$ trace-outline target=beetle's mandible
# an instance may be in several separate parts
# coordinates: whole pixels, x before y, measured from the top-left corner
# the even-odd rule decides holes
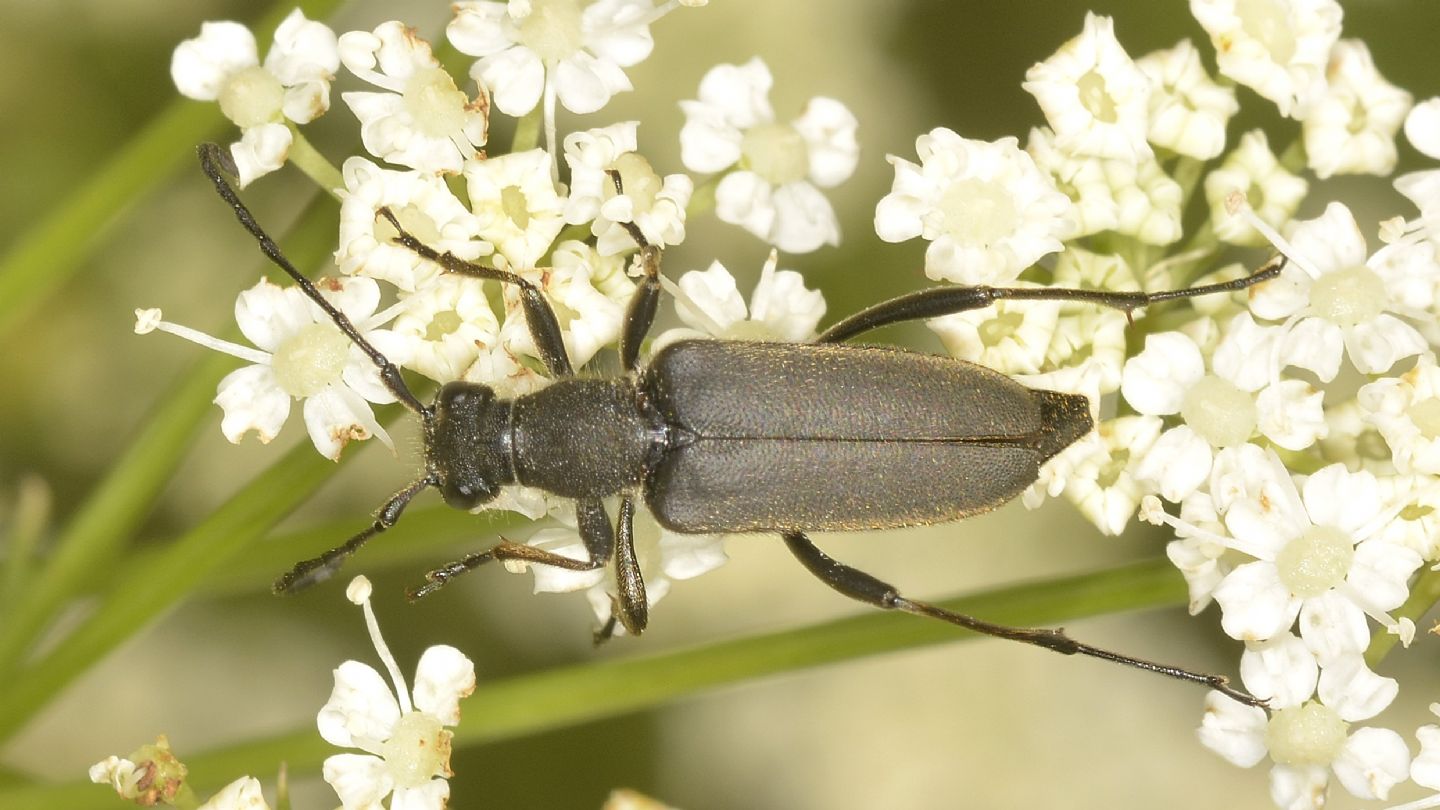
[[[518,275],[437,252],[404,230],[388,209],[379,211],[398,232],[397,242],[452,273],[516,286],[529,330],[554,383],[535,393],[503,401],[481,383],[447,382],[428,406],[415,397],[397,368],[286,259],[228,185],[229,155],[212,143],[198,148],[203,170],[261,247],[377,366],[385,386],[423,422],[425,473],[385,502],[373,524],[340,546],[295,566],[275,583],[276,592],[290,592],[328,578],[368,539],[394,525],[409,502],[425,488],[438,488],[449,506],[470,510],[494,498],[503,484],[519,483],[575,500],[578,528],[589,559],[579,560],[507,541],[432,571],[411,598],[434,592],[459,574],[494,560],[511,560],[588,571],[614,563],[617,587],[612,620],[596,637],[608,637],[617,620],[632,635],[645,630],[648,606],[631,530],[638,499],[664,527],[682,533],[778,533],[801,563],[828,586],[861,602],[942,620],[971,630],[1071,654],[1084,654],[1203,685],[1253,706],[1264,702],[1228,685],[1226,678],[1134,658],[1074,641],[1060,630],[1008,628],[907,598],[891,585],[823,554],[806,535],[813,531],[856,531],[951,521],[996,508],[1035,482],[1042,463],[1093,429],[1088,400],[1080,395],[1031,389],[997,372],[971,363],[891,348],[841,344],[879,326],[986,307],[1001,299],[1080,301],[1131,311],[1160,301],[1238,290],[1278,276],[1285,260],[1278,255],[1250,276],[1229,282],[1156,293],[1043,288],[947,287],[925,290],[882,303],[836,323],[810,345],[687,340],[669,345],[641,369],[639,348],[654,318],[660,294],[660,250],[631,225],[643,274],[626,313],[618,348],[624,375],[610,379],[576,378],[566,353],[556,315],[538,289]],[[613,523],[603,503],[618,496],[619,520]]]

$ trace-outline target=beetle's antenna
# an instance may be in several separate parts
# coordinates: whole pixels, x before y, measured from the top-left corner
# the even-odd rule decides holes
[[[337,572],[346,558],[352,555],[371,538],[395,525],[411,499],[425,488],[439,485],[435,475],[428,475],[410,484],[393,496],[381,508],[372,525],[354,536],[340,546],[329,550],[317,557],[297,563],[290,571],[280,577],[273,583],[272,590],[275,594],[290,594],[327,580]]]
[[[295,281],[306,295],[329,316],[335,324],[379,369],[382,383],[404,406],[427,420],[431,417],[431,409],[420,402],[407,386],[398,367],[363,337],[351,321],[322,295],[314,283],[299,272],[282,253],[279,247],[258,223],[225,178],[226,173],[235,174],[235,165],[229,154],[215,143],[202,143],[196,149],[204,174],[210,178],[219,194],[232,208],[237,218],[258,242],[262,253]]]
[[[888,300],[843,319],[821,333],[816,342],[838,343],[870,330],[905,321],[937,317],[987,307],[999,300],[1048,300],[1091,303],[1121,310],[1129,317],[1134,310],[1160,302],[1242,290],[1277,277],[1288,261],[1284,254],[1276,254],[1250,275],[1233,280],[1183,289],[1153,292],[1041,287],[948,286],[923,290]]]

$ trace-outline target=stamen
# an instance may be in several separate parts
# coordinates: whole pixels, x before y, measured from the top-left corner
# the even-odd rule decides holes
[[[1258,216],[1241,193],[1235,192],[1226,199],[1226,208],[1232,215],[1241,217],[1266,239],[1293,264],[1301,269],[1313,278],[1319,278],[1321,273],[1302,255],[1274,228]]]
[[[269,364],[272,355],[262,351],[213,337],[193,329],[161,320],[161,310],[157,308],[135,310],[136,319],[135,333],[143,335],[156,330],[169,333],[197,344],[256,364]]]
[[[697,319],[703,322],[703,331],[716,335],[720,334],[725,330],[722,326],[714,321],[676,284],[667,277],[662,275],[659,279],[663,289],[673,297],[679,303],[683,303]]]
[[[370,636],[380,658],[391,678],[395,688],[402,715],[410,713],[413,709],[405,681],[393,656],[383,638],[370,602],[372,587],[370,581],[362,575],[354,578],[347,588],[346,595],[349,600],[362,607]]]
[[[778,265],[778,251],[773,247],[762,269],[759,281],[755,286],[755,290],[764,289],[772,280]],[[752,307],[749,318],[757,322],[767,320],[769,299],[758,298],[752,302]]]

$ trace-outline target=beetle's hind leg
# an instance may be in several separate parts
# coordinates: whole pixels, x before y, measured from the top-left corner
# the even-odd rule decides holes
[[[1212,688],[1239,702],[1254,706],[1264,706],[1265,702],[1231,686],[1224,676],[1196,672],[1127,656],[1076,641],[1057,629],[1026,629],[993,624],[930,604],[905,598],[891,585],[862,571],[839,562],[818,549],[804,533],[784,532],[783,537],[790,550],[809,571],[835,590],[847,596],[881,608],[898,610],[947,622],[975,632],[1038,646],[1067,655],[1085,655]]]

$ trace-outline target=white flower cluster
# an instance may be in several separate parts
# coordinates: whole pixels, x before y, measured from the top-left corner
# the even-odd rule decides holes
[[[1239,108],[1236,91],[1211,79],[1191,41],[1132,60],[1120,45],[1111,20],[1090,14],[1080,35],[1028,72],[1026,84],[1048,119],[1022,152],[1014,138],[981,143],[940,128],[917,140],[918,165],[896,156],[894,189],[876,208],[876,230],[885,240],[927,239],[926,270],[932,278],[971,284],[1157,291],[1237,278],[1249,272],[1238,264],[1204,275],[1227,246],[1271,245],[1289,261],[1278,278],[1238,295],[1197,300],[1128,329],[1139,353],[1127,355],[1126,315],[1071,303],[1012,301],[931,321],[951,352],[1049,388],[1087,394],[1108,419],[1048,465],[1026,502],[1064,493],[1105,533],[1120,533],[1137,513],[1176,530],[1168,555],[1188,581],[1192,614],[1215,602],[1224,631],[1247,646],[1239,668],[1247,690],[1270,703],[1266,711],[1211,693],[1200,735],[1205,744],[1245,768],[1271,758],[1273,800],[1291,810],[1323,806],[1331,776],[1357,798],[1381,799],[1406,778],[1435,787],[1440,732],[1427,726],[1412,775],[1410,749],[1395,730],[1350,725],[1371,719],[1394,700],[1399,684],[1372,671],[1364,658],[1375,625],[1408,645],[1416,635],[1413,619],[1398,614],[1421,567],[1440,561],[1431,513],[1440,503],[1440,371],[1435,360],[1440,282],[1440,170],[1397,177],[1394,184],[1422,213],[1381,224],[1381,248],[1372,251],[1348,206],[1334,201],[1314,220],[1292,221],[1310,182],[1341,173],[1391,174],[1402,122],[1413,145],[1434,157],[1440,136],[1440,99],[1418,105],[1379,75],[1364,42],[1339,39],[1341,12],[1334,0],[1192,0],[1190,7],[1215,44],[1220,71],[1299,120],[1296,145],[1277,158],[1258,129],[1227,143],[1226,125]],[[1183,233],[1181,215],[1192,191],[1203,187],[1210,218],[1197,232]],[[1036,260],[1058,252],[1047,271]]]
[[[639,122],[629,121],[557,134],[556,103],[577,114],[594,114],[631,85],[624,71],[651,54],[650,25],[677,7],[705,4],[655,0],[485,0],[455,4],[446,35],[454,49],[475,60],[459,79],[419,34],[398,20],[338,35],[296,10],[282,24],[262,66],[253,34],[236,22],[209,23],[175,50],[171,75],[182,94],[214,102],[243,132],[229,152],[243,186],[291,161],[341,202],[335,276],[318,280],[319,291],[391,362],[441,383],[459,379],[487,384],[503,398],[527,393],[549,383],[515,286],[458,275],[398,244],[386,211],[410,234],[437,252],[516,274],[537,287],[556,313],[570,364],[578,370],[617,341],[635,286],[636,232],[652,245],[670,247],[683,241],[696,182],[687,173],[660,174],[639,150]],[[688,120],[680,137],[685,167],[706,174],[719,219],[738,223],[781,251],[800,252],[839,242],[835,213],[819,190],[845,181],[857,165],[856,120],[838,100],[817,97],[790,123],[777,122],[766,98],[772,79],[763,61],[714,67],[700,82],[699,100],[682,102]],[[371,406],[395,401],[372,363],[302,291],[262,281],[237,299],[235,320],[251,348],[164,321],[158,309],[137,310],[137,332],[166,331],[243,359],[249,364],[224,378],[217,391],[225,436],[235,442],[252,433],[265,443],[277,436],[297,399],[314,447],[336,460],[349,442],[376,437],[391,443]],[[740,339],[807,340],[815,336],[825,301],[772,253],[748,307],[722,264],[664,281],[687,328],[657,336],[649,350],[694,333]],[[721,538],[671,536],[644,514],[637,523],[637,550],[652,602],[666,593],[669,580],[699,575],[725,561]],[[298,128],[329,109],[329,90],[341,65],[360,85],[340,96],[357,121],[363,154],[350,155],[335,169],[309,145]],[[489,506],[540,517],[550,512],[573,528],[540,532],[530,542],[583,556],[569,503],[517,485]],[[537,591],[588,590],[600,622],[609,618],[615,584],[600,573],[540,569],[535,570]],[[516,126],[536,134],[501,155],[488,143],[492,114],[539,120]]]

